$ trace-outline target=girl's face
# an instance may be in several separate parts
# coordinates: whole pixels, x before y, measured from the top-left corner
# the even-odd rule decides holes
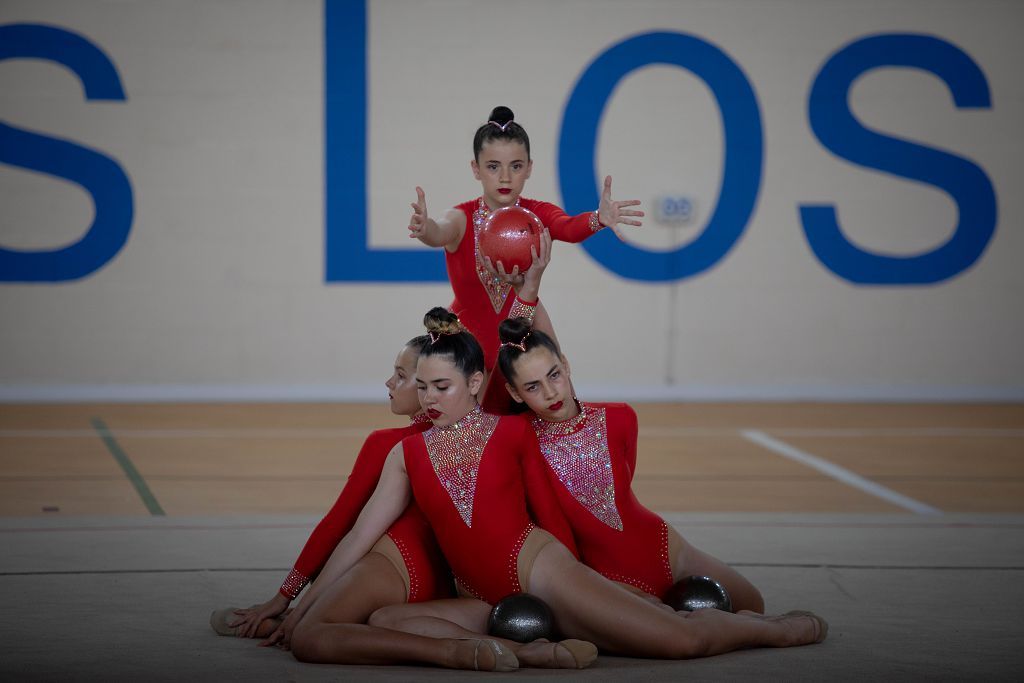
[[[421,411],[415,380],[416,363],[419,355],[418,351],[410,346],[405,346],[395,360],[393,375],[384,383],[389,391],[390,409],[394,414],[412,416]]]
[[[481,182],[485,201],[491,209],[514,205],[521,194],[526,181],[530,176],[532,168],[532,161],[528,159],[526,148],[521,142],[508,140],[492,140],[484,144],[477,158],[471,162],[474,177]]]
[[[511,384],[505,384],[508,391],[517,402],[524,403],[540,418],[549,422],[558,422],[570,419],[578,415],[579,410],[574,399],[570,378],[570,371],[567,361],[553,353],[547,348],[538,346],[519,356],[514,363],[515,378]]]
[[[477,404],[477,395],[481,390],[483,382],[483,372],[476,372],[467,379],[448,357],[437,355],[432,356],[421,356],[417,364],[416,375],[416,383],[419,402],[426,414],[435,426],[450,426],[473,410]]]

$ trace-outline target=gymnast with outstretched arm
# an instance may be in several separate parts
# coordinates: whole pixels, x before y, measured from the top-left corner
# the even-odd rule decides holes
[[[530,138],[508,107],[500,106],[493,109],[486,122],[477,129],[473,141],[473,156],[470,165],[474,178],[481,184],[481,196],[447,210],[440,217],[428,214],[424,191],[419,186],[409,222],[409,236],[429,246],[444,248],[447,272],[454,294],[450,309],[477,339],[484,351],[486,371],[494,372],[498,346],[497,327],[502,320],[519,315],[518,307],[530,301],[517,298],[504,275],[504,264],[488,262],[479,252],[479,234],[492,211],[509,206],[520,206],[535,213],[555,240],[578,243],[590,237],[606,226],[619,233],[621,226],[640,226],[644,212],[634,208],[640,204],[639,200],[616,201],[612,199],[612,178],[605,178],[599,206],[594,210],[570,217],[556,204],[523,197],[522,193],[532,170]],[[510,402],[500,379],[489,383],[482,403],[486,409],[506,412]],[[547,313],[541,305],[537,310],[538,324],[550,328]]]

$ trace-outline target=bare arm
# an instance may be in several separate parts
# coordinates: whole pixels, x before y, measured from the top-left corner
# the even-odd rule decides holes
[[[413,211],[409,224],[410,238],[415,238],[427,245],[433,247],[443,247],[450,252],[455,251],[460,243],[466,228],[465,214],[457,209],[450,209],[441,218],[436,220],[429,217],[425,200],[425,194],[421,187],[416,187],[417,201],[411,204]]]
[[[403,513],[411,498],[411,489],[406,471],[402,446],[398,444],[392,450],[385,461],[379,483],[351,529],[338,544],[320,574],[300,600],[298,604],[282,625],[264,644],[272,644],[282,640],[287,647],[293,628],[324,591],[369,552],[378,539],[382,537],[390,526]]]

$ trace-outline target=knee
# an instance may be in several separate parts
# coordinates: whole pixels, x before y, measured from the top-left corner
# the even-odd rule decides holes
[[[738,599],[734,599],[732,607],[734,611],[738,612],[744,610],[752,611],[760,614],[764,614],[765,607],[764,598],[758,589],[752,584],[738,596]]]
[[[293,655],[298,661],[305,662],[314,662],[319,661],[314,634],[314,630],[311,626],[300,623],[293,631],[289,644],[290,649]]]
[[[377,609],[371,613],[367,621],[368,626],[393,629],[401,622],[401,609],[393,605],[391,606],[385,606]]]
[[[749,609],[752,611],[762,614],[764,613],[765,607],[764,599],[760,591],[755,588],[753,590],[753,595],[751,601],[752,605]]]

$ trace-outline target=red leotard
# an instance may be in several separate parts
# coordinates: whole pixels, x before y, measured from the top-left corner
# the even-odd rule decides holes
[[[477,408],[450,427],[436,427],[405,439],[403,445],[406,467],[415,498],[435,531],[441,548],[461,586],[476,597],[493,604],[510,594],[521,591],[517,562],[520,549],[536,522],[574,551],[571,535],[544,471],[529,423],[521,417],[490,415]]]
[[[356,519],[377,485],[385,459],[394,446],[410,435],[417,434],[430,427],[430,422],[424,417],[417,417],[408,427],[378,430],[371,433],[362,446],[347,482],[334,505],[313,531],[280,590],[285,597],[292,599],[321,571],[340,540],[350,531]],[[424,516],[415,503],[410,503],[401,516],[389,527],[387,534],[395,543],[405,561],[410,580],[409,603],[451,596],[451,575],[443,560],[435,538]]]
[[[632,492],[631,482],[635,468],[638,430],[636,414],[630,406],[621,403],[581,404],[580,416],[561,423],[549,423],[534,417],[532,421],[540,450],[548,465],[547,472],[555,484],[556,494],[572,529],[581,561],[611,580],[630,584],[660,598],[673,584],[668,548],[668,531],[666,523],[657,515],[643,507]]]
[[[500,322],[509,317],[516,296],[510,296],[510,285],[494,281],[481,264],[477,246],[477,235],[491,212],[481,198],[459,204],[456,208],[466,216],[466,230],[455,252],[445,252],[448,275],[455,296],[450,309],[478,340],[484,352],[486,367],[495,374],[483,401],[484,409],[506,411],[510,400],[504,388],[504,381],[496,367],[497,352],[500,345],[497,329]],[[550,231],[552,239],[569,242],[580,242],[595,233],[591,226],[592,211],[570,217],[559,207],[551,203],[519,197],[518,205],[535,213]]]

